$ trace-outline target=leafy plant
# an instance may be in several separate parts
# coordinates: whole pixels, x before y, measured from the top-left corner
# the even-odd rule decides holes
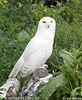
[[[47,100],[58,88],[59,87],[60,87],[66,83],[67,81],[63,73],[58,74],[57,76],[50,78],[49,82],[47,84],[43,85],[43,84],[38,87],[38,91],[37,91],[36,95],[40,97],[38,98],[41,100]]]
[[[46,84],[41,84],[38,88],[38,92],[37,90],[36,96],[38,96],[40,100],[52,100],[56,99],[57,100],[63,98],[64,96],[67,97],[81,97],[82,95],[82,75],[81,71],[82,67],[81,68],[82,64],[82,52],[78,50],[75,50],[74,48],[73,52],[69,52],[64,49],[63,49],[61,50],[60,51],[60,56],[63,58],[64,62],[62,65],[62,66],[59,67],[60,71],[61,72],[57,72],[52,76],[54,77],[50,78],[49,82]],[[62,91],[62,93],[61,93],[58,91]],[[63,91],[64,90],[66,91]]]

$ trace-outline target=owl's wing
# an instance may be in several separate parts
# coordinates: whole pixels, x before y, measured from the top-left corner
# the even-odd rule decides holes
[[[36,37],[33,37],[26,47],[22,55],[17,62],[11,72],[9,76],[9,78],[13,78],[11,77],[15,78],[20,71],[23,66],[28,59],[34,52],[38,51],[38,50],[41,46],[42,44],[43,46],[44,41],[43,37],[41,40],[41,37],[34,36]]]

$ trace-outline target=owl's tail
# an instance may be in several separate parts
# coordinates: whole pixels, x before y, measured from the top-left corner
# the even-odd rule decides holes
[[[10,74],[8,78],[15,78],[17,76],[21,69],[24,63],[24,60],[22,56],[21,56],[15,65]]]

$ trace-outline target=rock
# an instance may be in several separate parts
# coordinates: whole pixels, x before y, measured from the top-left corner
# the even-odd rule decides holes
[[[45,68],[40,68],[36,69],[36,70],[32,75],[32,76],[28,81],[26,85],[26,90],[25,88],[22,92],[22,96],[26,98],[23,100],[30,100],[30,96],[34,96],[37,90],[37,88],[40,84],[42,82],[47,83],[48,82],[50,77],[52,77],[52,74],[49,74]]]
[[[4,99],[9,100],[7,99],[8,97],[12,98],[17,96],[17,92],[19,91],[20,84],[18,80],[15,78],[11,78],[7,80],[5,84],[1,87],[0,88],[0,98],[2,99]]]

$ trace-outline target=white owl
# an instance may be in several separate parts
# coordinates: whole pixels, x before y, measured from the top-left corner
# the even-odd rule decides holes
[[[24,77],[25,77],[33,73],[35,70],[43,65],[51,55],[52,54],[54,39],[55,33],[56,23],[54,19],[50,17],[43,17],[39,22],[37,31],[35,35],[30,41],[26,47],[22,55],[17,62],[14,67],[9,76],[9,78],[14,78],[18,75],[23,78]]]

